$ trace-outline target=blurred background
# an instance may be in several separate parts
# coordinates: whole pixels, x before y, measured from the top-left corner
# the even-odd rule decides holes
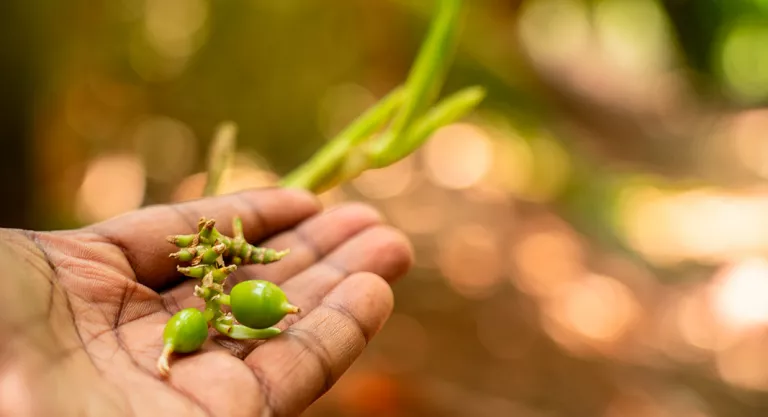
[[[721,417],[767,415],[768,403],[768,115],[768,33],[768,0],[468,0],[459,50],[444,92],[475,84],[486,85],[490,96],[472,116],[438,131],[422,150],[392,167],[370,173],[321,197],[328,205],[350,200],[369,201],[412,238],[418,263],[408,278],[396,285],[397,311],[366,353],[324,398],[307,411],[308,416]],[[17,0],[3,3],[1,133],[5,203],[0,208],[0,226],[51,229],[78,227],[147,205],[198,198],[203,188],[205,151],[218,124],[231,119],[239,126],[237,158],[225,179],[224,192],[268,185],[303,161],[369,105],[404,80],[426,28],[435,2],[400,0],[136,0],[88,1]]]

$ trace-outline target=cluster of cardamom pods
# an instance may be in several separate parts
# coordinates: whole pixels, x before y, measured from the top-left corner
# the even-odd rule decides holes
[[[177,266],[177,270],[188,277],[200,279],[200,284],[195,286],[194,294],[205,301],[204,312],[194,308],[184,309],[175,314],[167,323],[163,334],[164,348],[157,365],[161,375],[167,376],[169,372],[169,359],[172,352],[187,353],[198,350],[207,339],[209,327],[232,339],[266,339],[280,334],[280,330],[274,326],[287,314],[298,313],[301,309],[290,304],[284,292],[275,284],[260,280],[244,281],[234,286],[229,294],[224,294],[224,284],[227,278],[239,265],[254,264],[268,264],[278,261],[288,254],[288,250],[283,251],[251,245],[245,239],[241,220],[236,217],[233,221],[233,237],[226,236],[216,229],[214,220],[201,218],[198,224],[198,232],[194,234],[170,236],[166,239],[180,249],[169,256],[184,264]],[[223,306],[230,306],[231,312],[225,312]]]

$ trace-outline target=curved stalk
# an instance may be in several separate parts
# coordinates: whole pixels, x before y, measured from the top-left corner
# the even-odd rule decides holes
[[[463,117],[475,108],[484,98],[486,94],[485,89],[478,86],[463,89],[446,98],[440,102],[426,114],[415,122],[413,126],[404,135],[401,146],[374,159],[386,166],[394,163],[404,158],[416,150],[436,131],[440,128],[456,121]]]
[[[213,323],[213,327],[219,332],[230,338],[240,340],[262,339],[266,339],[274,337],[280,334],[281,332],[280,328],[273,327],[262,329],[254,329],[238,324],[227,323],[226,321],[218,320]]]
[[[204,196],[211,196],[216,195],[224,173],[231,163],[234,156],[235,148],[235,139],[237,132],[237,126],[232,122],[224,122],[217,129],[212,143],[209,150],[208,161],[207,177],[203,193]]]
[[[403,136],[413,123],[434,101],[442,87],[455,46],[455,39],[458,32],[458,23],[462,4],[462,0],[440,0],[438,11],[433,20],[427,37],[421,48],[408,77],[406,85],[407,94],[404,103],[395,116],[390,127],[373,147],[371,154],[376,158],[392,153],[401,153],[404,147]],[[379,167],[385,166],[384,162],[374,161],[374,166]]]
[[[398,88],[393,91],[358,118],[348,127],[328,143],[307,162],[284,177],[281,182],[282,187],[299,188],[310,190],[317,190],[323,188],[323,182],[328,181],[343,162],[353,148],[370,137],[385,125],[402,102],[404,97],[403,90]]]

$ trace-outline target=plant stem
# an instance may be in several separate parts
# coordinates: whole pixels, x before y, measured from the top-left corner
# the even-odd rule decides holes
[[[351,149],[367,139],[383,126],[391,117],[404,98],[403,89],[397,88],[359,117],[348,127],[328,143],[309,160],[282,179],[281,183],[283,187],[308,189],[315,191],[323,187],[323,182],[328,180],[341,165]]]
[[[301,188],[316,192],[321,192],[335,185],[353,178],[368,169],[384,167],[406,156],[417,149],[441,124],[453,121],[473,108],[483,96],[479,89],[463,91],[445,102],[422,119],[427,109],[433,104],[441,89],[454,51],[462,0],[438,0],[438,9],[409,74],[405,87],[396,89],[355,121],[345,130],[316,153],[310,160],[284,177],[281,183],[283,187]],[[364,143],[388,124],[387,128],[376,141]]]
[[[157,368],[161,375],[161,376],[166,377],[170,374],[170,368],[169,361],[170,357],[173,352],[173,344],[166,344],[163,348],[161,355],[157,362]]]
[[[219,296],[218,300],[219,304],[224,305],[230,306],[231,304],[230,299],[230,295],[225,294],[221,293]]]
[[[458,22],[462,4],[462,0],[439,0],[438,12],[433,20],[427,37],[420,50],[406,83],[406,96],[404,102],[387,131],[373,148],[371,154],[374,160],[373,165],[377,167],[382,167],[387,165],[377,159],[385,156],[388,152],[400,153],[405,146],[402,142],[403,135],[413,122],[417,118],[428,108],[438,95],[443,83],[454,49],[456,36],[458,32]]]
[[[241,340],[258,339],[266,339],[271,338],[280,334],[281,330],[275,327],[271,327],[264,329],[254,329],[238,324],[232,324],[222,320],[218,320],[213,322],[213,327],[219,332],[233,339]]]
[[[485,96],[485,90],[481,87],[476,86],[463,89],[440,102],[425,115],[414,123],[413,127],[407,131],[403,137],[402,144],[396,151],[388,150],[377,158],[372,158],[368,160],[383,164],[379,166],[362,164],[357,161],[347,164],[341,172],[342,176],[336,180],[343,182],[355,178],[367,169],[384,167],[392,164],[406,157],[417,149],[439,128],[457,120],[476,107]]]
[[[223,122],[217,129],[210,147],[208,157],[207,178],[203,193],[204,196],[211,196],[216,194],[224,172],[228,168],[232,161],[235,150],[235,139],[237,132],[237,126],[232,122]]]
[[[463,89],[446,98],[440,102],[426,114],[415,122],[413,126],[407,131],[402,140],[402,146],[397,148],[397,152],[387,152],[377,160],[385,166],[392,164],[409,155],[421,146],[435,131],[444,126],[454,122],[464,116],[476,107],[484,98],[486,94],[485,89],[478,86]]]

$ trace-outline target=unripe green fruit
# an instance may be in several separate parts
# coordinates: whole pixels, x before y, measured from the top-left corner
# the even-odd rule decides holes
[[[203,278],[211,269],[211,267],[207,265],[195,265],[197,266],[185,267],[177,267],[177,271],[187,276],[195,278]]]
[[[174,244],[178,247],[183,248],[189,247],[194,242],[195,234],[191,234],[187,235],[183,235],[167,236],[166,240]]]
[[[201,258],[202,263],[207,264],[214,264],[219,256],[221,256],[215,250],[211,248],[203,252],[202,259]]]
[[[187,353],[196,351],[201,347],[208,337],[208,326],[202,312],[195,308],[188,308],[180,311],[173,316],[166,324],[163,335],[164,346],[171,345],[174,352]]]
[[[214,282],[224,282],[229,274],[233,273],[237,269],[235,265],[230,265],[225,267],[211,270]]]
[[[194,259],[197,251],[193,248],[186,248],[178,251],[178,252],[170,254],[170,257],[178,260],[182,262],[188,262]]]
[[[230,293],[230,300],[232,313],[239,323],[254,329],[264,329],[276,325],[286,314],[299,312],[299,308],[290,304],[284,292],[276,285],[270,282],[261,280],[248,280],[234,286]]]

